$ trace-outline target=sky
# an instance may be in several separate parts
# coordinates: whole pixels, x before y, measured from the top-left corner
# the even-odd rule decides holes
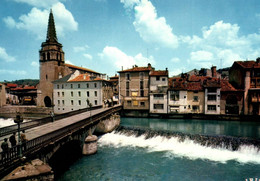
[[[41,45],[46,39],[48,19],[51,8],[54,16],[58,41],[62,44],[65,55],[65,62],[71,64],[91,69],[98,72],[113,76],[120,70],[130,68],[134,65],[146,67],[149,62],[157,70],[164,70],[168,68],[170,77],[193,69],[210,68],[213,64],[218,69],[232,66],[234,61],[243,60],[254,60],[260,56],[260,0],[254,0],[127,0],[0,0],[0,81],[7,81],[23,79],[39,79],[39,52]]]

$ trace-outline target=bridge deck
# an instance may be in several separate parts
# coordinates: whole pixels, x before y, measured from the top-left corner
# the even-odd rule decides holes
[[[53,132],[62,128],[70,125],[84,119],[88,119],[90,116],[90,111],[88,111],[79,114],[64,118],[57,120],[56,120],[53,122],[47,123],[43,125],[28,129],[25,131],[26,137],[29,140],[45,135],[51,132]],[[99,108],[101,109],[91,110],[91,116],[93,116],[104,111],[110,109],[108,108]],[[0,137],[0,144],[3,142],[4,138],[8,138],[11,136],[9,135],[5,135],[7,136]],[[9,140],[8,141],[9,147],[11,146]],[[1,147],[0,150],[1,151],[2,151]],[[17,134],[16,135],[17,137]]]

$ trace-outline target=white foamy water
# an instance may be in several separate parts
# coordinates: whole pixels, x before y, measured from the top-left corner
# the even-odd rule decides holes
[[[8,118],[6,119],[0,118],[0,128],[12,125],[15,125],[17,123],[14,123],[14,119],[12,118]],[[24,122],[31,121],[29,120],[24,120]]]
[[[112,132],[104,135],[98,141],[101,146],[106,145],[111,145],[115,147],[137,147],[146,148],[150,152],[158,152],[165,151],[167,156],[173,156],[186,157],[193,160],[196,159],[205,159],[224,163],[230,160],[235,160],[241,163],[251,163],[260,164],[260,153],[255,146],[247,146],[243,145],[239,147],[238,151],[232,151],[227,149],[221,148],[216,148],[203,146],[194,142],[194,141],[187,139],[180,143],[177,138],[173,137],[169,139],[165,137],[159,136],[154,137],[146,140],[144,135],[138,137],[132,136],[128,136],[121,134]]]

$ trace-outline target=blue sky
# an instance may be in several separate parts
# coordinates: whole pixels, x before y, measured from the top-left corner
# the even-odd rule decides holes
[[[1,0],[0,5],[0,81],[28,78],[39,79],[39,50],[46,37],[49,11],[52,7],[55,20],[58,39],[63,45],[66,63],[82,66],[112,76],[123,67],[124,69],[132,67],[132,65],[145,66],[150,63],[158,70],[168,68],[171,75],[178,74],[196,68],[210,68],[213,64],[220,68],[224,68],[232,65],[235,60],[255,60],[260,54],[260,0],[254,0],[127,0]]]

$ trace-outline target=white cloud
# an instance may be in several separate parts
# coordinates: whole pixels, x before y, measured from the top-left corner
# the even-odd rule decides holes
[[[101,58],[110,62],[118,69],[120,69],[123,67],[124,69],[129,68],[130,68],[134,65],[143,66],[147,66],[149,62],[150,63],[155,66],[155,62],[153,57],[151,56],[148,58],[145,57],[140,53],[135,56],[129,56],[119,49],[115,47],[111,47],[107,46],[103,49],[103,52],[98,55],[101,57]]]
[[[144,41],[151,43],[156,43],[162,46],[172,48],[177,48],[178,46],[178,38],[172,32],[172,28],[166,22],[165,18],[163,17],[158,17],[157,14],[156,10],[152,3],[148,0],[121,0],[121,4],[122,2],[127,10],[134,8],[135,12],[135,20],[133,24],[136,30]]]
[[[15,2],[24,3],[28,4],[32,6],[37,7],[50,8],[52,5],[62,1],[67,1],[65,0],[14,0]]]
[[[83,52],[87,50],[89,47],[88,45],[84,45],[84,46],[73,47],[73,51],[77,53],[79,52]]]
[[[35,61],[33,61],[32,63],[31,61],[31,66],[35,67],[39,67],[39,63]]]
[[[176,63],[180,62],[180,59],[176,57],[175,57],[170,60],[170,61],[174,63]]]
[[[3,18],[3,20],[8,27],[10,28],[14,28],[16,26],[16,22],[15,21],[12,17],[8,16],[9,17]]]
[[[20,70],[12,70],[0,69],[0,74],[5,74],[20,75],[26,75],[27,74],[26,71]]]
[[[5,48],[0,47],[0,60],[4,60],[6,62],[12,62],[16,61],[15,57],[8,55],[5,49]]]
[[[220,66],[220,62],[222,62],[222,67],[231,66],[234,61],[241,60],[250,59],[254,59],[259,56],[260,52],[258,46],[260,42],[260,34],[253,34],[245,35],[241,36],[239,32],[240,27],[236,24],[224,23],[223,21],[219,21],[210,26],[202,28],[202,37],[196,36],[181,36],[180,39],[184,43],[188,44],[192,50],[189,61],[193,63],[199,67],[203,67],[207,68],[213,65]]]
[[[209,61],[213,59],[213,54],[211,52],[203,51],[197,51],[195,52],[191,52],[191,60],[205,61]]]
[[[16,28],[21,30],[25,30],[37,36],[38,39],[44,39],[46,35],[48,20],[49,14],[49,10],[45,9],[43,10],[37,9],[39,8],[33,7],[29,13],[25,15],[25,14],[20,16],[18,21],[16,22],[12,17],[8,17],[4,18],[4,21],[8,27],[16,27]],[[65,7],[62,3],[58,2],[52,6],[52,8],[55,20],[55,24],[57,33],[57,36],[64,36],[65,32],[68,31],[77,31],[78,27],[78,23],[75,21],[73,16]]]
[[[87,53],[83,54],[84,57],[90,60],[94,59],[93,58],[90,54],[85,54]]]

